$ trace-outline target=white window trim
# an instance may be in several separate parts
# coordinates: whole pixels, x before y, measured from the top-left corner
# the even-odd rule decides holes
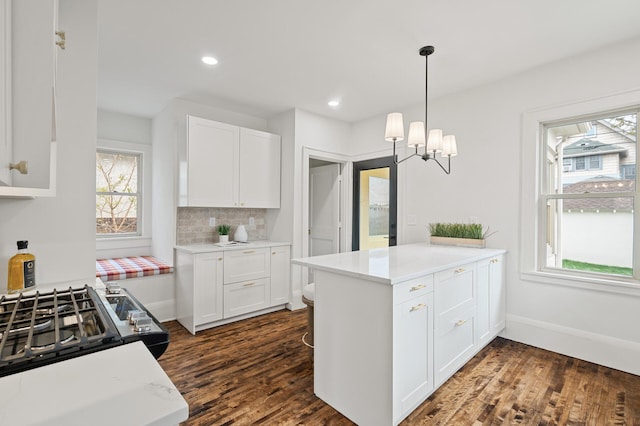
[[[539,259],[546,255],[544,245],[538,247],[537,241],[543,240],[546,230],[540,229],[537,217],[545,214],[545,206],[539,205],[538,196],[542,181],[540,164],[545,158],[540,141],[543,123],[565,120],[570,117],[578,117],[591,115],[607,111],[626,110],[640,106],[640,88],[596,98],[560,105],[546,107],[525,112],[522,118],[521,158],[520,229],[520,279],[527,281],[532,281],[547,284],[561,285],[592,290],[633,295],[640,297],[640,279],[609,276],[603,277],[571,271],[538,269]],[[640,229],[640,197],[636,197],[634,208],[636,212],[633,229]],[[636,269],[640,266],[640,249],[634,252],[634,263]],[[640,233],[636,232],[634,238],[634,247],[640,248]]]
[[[99,254],[102,251],[116,251],[120,249],[126,249],[141,250],[140,255],[144,255],[147,249],[151,247],[151,180],[152,176],[151,169],[151,157],[152,149],[151,145],[120,141],[105,139],[97,139],[97,151],[101,149],[140,154],[142,167],[142,192],[140,197],[142,202],[142,215],[140,227],[140,235],[116,236],[109,235],[103,237],[96,235],[96,249]]]

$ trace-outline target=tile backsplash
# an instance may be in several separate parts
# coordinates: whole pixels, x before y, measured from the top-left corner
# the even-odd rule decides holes
[[[231,230],[229,234],[231,241],[236,230],[239,225],[244,225],[247,231],[249,241],[254,240],[263,240],[267,238],[265,221],[266,215],[266,209],[226,208],[213,208],[179,207],[177,213],[177,236],[176,234],[177,245],[184,245],[214,243],[218,242],[217,225],[226,224],[231,225]],[[216,227],[209,227],[209,218],[215,217],[216,221]],[[254,221],[254,225],[248,225],[251,217]]]

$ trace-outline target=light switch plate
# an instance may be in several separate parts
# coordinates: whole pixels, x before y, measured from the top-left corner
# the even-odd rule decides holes
[[[209,220],[209,226],[211,227],[215,227],[216,225],[216,218],[214,217],[210,217]]]

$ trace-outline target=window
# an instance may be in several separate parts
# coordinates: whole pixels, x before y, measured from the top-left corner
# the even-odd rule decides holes
[[[542,178],[538,199],[539,205],[544,206],[545,214],[539,214],[537,218],[539,229],[544,230],[538,237],[538,270],[548,270],[564,274],[579,274],[585,276],[633,278],[634,271],[634,233],[638,233],[637,220],[634,207],[637,203],[637,188],[635,179],[637,120],[638,111],[632,110],[622,112],[596,115],[591,117],[542,123],[542,149],[546,156],[546,161],[542,162],[539,174]]]
[[[112,150],[100,149],[96,153],[96,235],[101,236],[116,236],[141,235],[140,219],[142,215],[141,191],[142,187],[141,176],[141,153],[124,152]]]

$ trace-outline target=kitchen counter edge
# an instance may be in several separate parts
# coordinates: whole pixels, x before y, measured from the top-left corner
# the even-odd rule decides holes
[[[187,245],[180,245],[174,246],[174,249],[192,254],[214,252],[263,248],[283,246],[290,246],[292,243],[264,240],[259,240],[255,241],[251,241],[245,244],[243,244],[220,246],[214,243]]]
[[[506,249],[478,248],[473,248],[432,245],[425,243],[409,244],[368,250],[348,252],[302,258],[292,259],[292,264],[364,279],[384,284],[393,285],[423,276],[507,253]]]

